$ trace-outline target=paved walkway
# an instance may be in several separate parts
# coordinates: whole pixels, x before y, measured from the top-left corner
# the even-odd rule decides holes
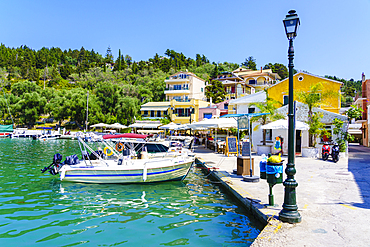
[[[297,224],[282,223],[278,219],[278,214],[282,208],[284,193],[284,188],[282,184],[278,184],[273,187],[275,206],[268,206],[268,199],[269,189],[266,180],[261,180],[257,183],[244,182],[241,176],[234,175],[232,171],[236,168],[236,157],[227,157],[221,154],[216,154],[200,146],[195,147],[196,156],[202,159],[208,167],[214,167],[212,175],[221,180],[223,185],[233,193],[253,211],[256,217],[269,222],[255,241],[252,246],[370,246],[370,227],[367,223],[370,219],[370,148],[350,144],[348,158],[341,158],[338,163],[316,159],[296,157],[295,161],[297,173],[295,178],[299,185],[296,190],[298,210],[302,217],[302,222]],[[254,155],[254,175],[259,176],[259,168],[260,156]],[[287,156],[283,156],[284,168],[287,160]]]

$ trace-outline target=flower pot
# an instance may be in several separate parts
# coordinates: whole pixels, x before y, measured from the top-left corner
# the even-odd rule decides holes
[[[318,158],[319,156],[319,148],[309,147],[302,147],[301,149],[302,157],[314,158]]]
[[[257,145],[257,155],[260,155],[265,154],[267,156],[270,152],[271,154],[271,151],[272,145]]]
[[[340,152],[339,154],[339,158],[346,158],[347,157],[347,153],[345,152]]]

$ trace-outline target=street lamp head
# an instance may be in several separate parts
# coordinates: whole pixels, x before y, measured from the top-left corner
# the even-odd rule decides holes
[[[298,15],[297,15],[295,10],[290,10],[283,21],[287,37],[289,40],[294,39],[297,35],[298,28],[300,24],[300,21]]]

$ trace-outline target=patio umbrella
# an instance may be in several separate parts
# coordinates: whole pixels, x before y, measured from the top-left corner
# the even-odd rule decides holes
[[[182,125],[178,125],[176,128],[176,130],[182,130],[189,129],[191,128],[187,125],[189,124],[180,124]]]
[[[166,125],[160,126],[159,129],[161,129],[174,130],[178,128],[176,127],[180,126],[176,124],[172,122]]]
[[[187,126],[193,129],[200,128],[236,128],[237,126],[237,122],[235,119],[231,118],[216,118],[212,119],[203,119],[202,121],[190,124]]]
[[[288,129],[288,119],[281,119],[276,121],[275,121],[262,126],[261,125],[261,129]],[[295,124],[295,129],[298,130],[309,130],[309,125],[305,123],[300,121],[296,121]]]
[[[121,129],[128,128],[128,127],[119,123],[113,123],[115,124],[108,125],[106,126],[110,128]]]
[[[238,125],[236,120],[233,118],[213,118],[209,119],[203,119],[202,121],[187,125],[191,128],[194,129],[204,128],[209,129],[228,128],[237,128]],[[217,130],[216,133],[216,139],[214,143],[215,145],[215,150],[217,151],[216,147],[217,137]]]
[[[110,125],[103,123],[97,123],[99,124],[95,124],[89,127],[95,127],[93,128],[98,127],[106,127]]]

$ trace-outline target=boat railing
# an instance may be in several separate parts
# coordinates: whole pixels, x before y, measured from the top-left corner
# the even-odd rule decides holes
[[[84,142],[80,136],[78,136],[78,139],[81,152],[82,156],[83,159],[86,165],[87,165],[86,161],[86,157],[84,156],[88,156],[87,157],[90,162],[90,165],[92,165],[91,161],[88,155],[83,155],[85,154],[84,153],[86,154],[86,148],[98,158],[98,159],[106,164],[106,166],[109,166],[107,162],[103,159],[102,159],[100,155],[99,155],[89,146]],[[80,143],[82,144],[85,149],[85,150],[82,149]]]

